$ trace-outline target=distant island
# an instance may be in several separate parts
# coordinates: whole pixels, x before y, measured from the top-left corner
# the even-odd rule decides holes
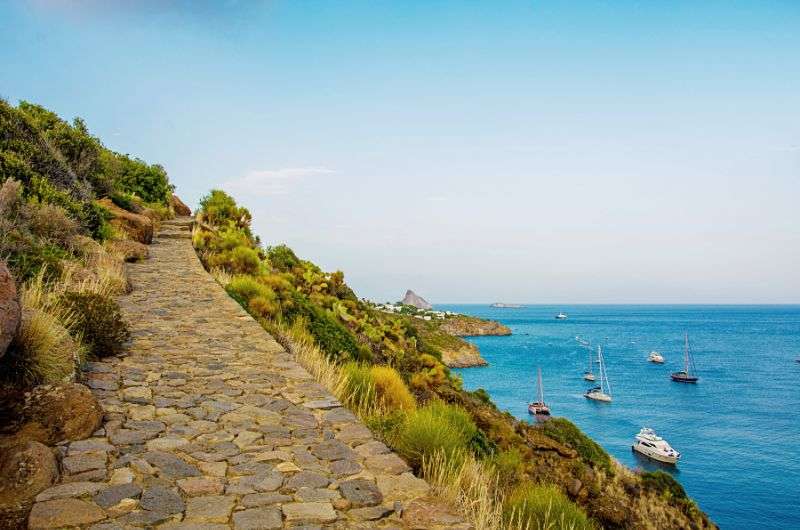
[[[449,367],[456,368],[483,366],[488,364],[481,356],[478,347],[462,338],[472,336],[505,336],[511,334],[511,330],[499,322],[482,319],[450,311],[434,310],[426,300],[409,289],[403,300],[395,303],[375,304],[374,308],[380,311],[404,317],[408,326],[414,329],[424,342],[433,345],[441,352],[442,362]]]
[[[515,309],[524,307],[524,306],[520,304],[504,303],[494,303],[490,306],[496,308],[511,308]]]

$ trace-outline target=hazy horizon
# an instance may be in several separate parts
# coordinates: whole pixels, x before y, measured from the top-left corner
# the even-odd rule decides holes
[[[246,2],[206,3],[119,2],[38,0],[0,4],[0,97],[43,104],[68,120],[79,115],[110,148],[165,165],[180,197],[193,206],[211,188],[224,188],[253,212],[253,229],[267,245],[286,242],[301,256],[329,270],[341,269],[359,296],[379,301],[399,300],[408,288],[435,303],[485,303],[527,300],[550,304],[599,303],[745,303],[798,304],[800,293],[800,3],[782,1],[634,2],[476,2],[376,3]]]

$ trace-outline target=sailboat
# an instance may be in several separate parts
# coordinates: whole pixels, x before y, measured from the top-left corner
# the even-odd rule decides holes
[[[593,372],[593,368],[592,353],[590,348],[588,351],[588,369],[584,373],[583,378],[584,380],[594,382],[596,378]]]
[[[600,385],[589,389],[584,395],[586,398],[598,401],[607,402],[612,402],[611,390],[607,375],[602,353],[602,349],[598,345],[598,359],[599,369]]]
[[[545,403],[543,397],[543,389],[541,372],[541,368],[538,368],[537,386],[538,396],[538,401],[536,402],[529,403],[528,408],[529,413],[535,415],[543,415],[550,416],[550,411],[549,407]]]
[[[696,369],[692,358],[690,352],[688,336],[688,331],[685,335],[684,362],[684,369],[681,371],[671,373],[671,379],[676,382],[687,383],[697,383],[699,378],[690,371],[690,367],[696,374]]]

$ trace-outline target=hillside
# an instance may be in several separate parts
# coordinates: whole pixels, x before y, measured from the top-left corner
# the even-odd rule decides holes
[[[460,507],[468,518],[480,528],[511,528],[544,522],[552,515],[539,500],[549,498],[563,524],[577,528],[710,528],[714,526],[670,475],[661,472],[637,474],[619,465],[600,447],[566,419],[554,419],[539,425],[526,424],[497,409],[484,391],[467,392],[445,364],[443,351],[461,339],[445,336],[432,320],[386,311],[360,300],[345,282],[342,271],[327,273],[283,244],[264,248],[250,230],[250,213],[222,191],[215,190],[202,200],[193,242],[202,261],[233,298],[295,354],[297,359],[362,418],[377,436],[404,457],[414,469],[432,483],[436,492]],[[458,333],[506,332],[501,326],[483,327],[465,318],[446,328]]]

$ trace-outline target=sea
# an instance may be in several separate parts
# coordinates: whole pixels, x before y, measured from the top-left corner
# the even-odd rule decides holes
[[[800,305],[774,305],[526,305],[518,309],[471,305],[440,305],[435,308],[501,321],[512,329],[512,336],[468,338],[478,347],[490,366],[455,370],[463,379],[465,389],[485,388],[499,408],[524,421],[535,421],[527,412],[527,402],[535,400],[537,367],[541,367],[545,399],[554,415],[568,418],[604,447],[617,460],[634,469],[650,470],[661,469],[673,475],[702,509],[723,529],[800,529],[800,362]],[[683,455],[676,466],[658,464],[631,451],[632,440],[641,427],[652,427]],[[581,378],[589,363],[589,348],[602,347],[614,402],[600,403],[583,398],[583,392],[592,385]],[[698,384],[672,383],[669,373],[683,369],[684,333],[688,336],[699,380]],[[658,365],[646,361],[651,350],[662,353],[666,364]],[[569,316],[566,320],[554,319],[562,311]]]

